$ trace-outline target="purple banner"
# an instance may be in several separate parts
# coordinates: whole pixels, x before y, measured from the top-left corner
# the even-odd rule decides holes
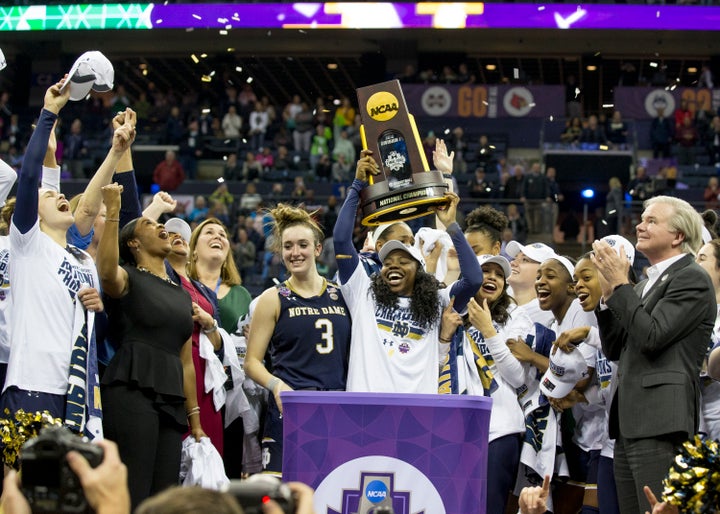
[[[402,84],[402,89],[410,114],[421,117],[427,116],[449,118],[536,118],[553,116],[561,118],[565,114],[564,94],[565,90],[564,86],[524,86],[502,85],[422,85]]]
[[[452,514],[485,513],[486,496],[487,454],[491,400],[485,397],[331,392],[296,392],[283,393],[283,418],[284,440],[283,480],[304,482],[315,488],[315,511],[319,514],[367,514],[380,506],[391,506],[396,514]]]
[[[549,4],[495,3],[470,2],[466,3],[436,2],[404,3],[376,2],[299,3],[204,4],[158,4],[153,6],[151,20],[152,28],[218,28],[359,29],[424,28],[446,29],[483,28],[499,29],[512,28],[555,29],[693,30],[716,31],[720,25],[720,7],[665,5]]]
[[[616,87],[614,91],[614,108],[622,113],[624,118],[640,120],[645,119],[651,119],[657,116],[658,109],[662,108],[666,117],[672,117],[674,112],[680,105],[682,100],[686,100],[689,109],[694,115],[696,111],[703,110],[715,113],[720,105],[720,89],[715,89],[678,87],[673,89],[653,87]]]

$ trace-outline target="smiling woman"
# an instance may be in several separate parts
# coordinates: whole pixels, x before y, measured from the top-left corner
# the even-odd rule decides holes
[[[350,316],[339,288],[319,275],[315,262],[322,249],[323,232],[307,211],[281,204],[270,212],[274,222],[273,231],[277,248],[290,275],[288,280],[265,291],[259,298],[251,323],[245,367],[248,376],[272,392],[265,422],[263,442],[264,471],[276,474],[281,473],[282,455],[282,409],[281,392],[299,389],[312,390],[345,390],[350,337]],[[271,374],[262,361],[269,348]]]
[[[378,167],[370,152],[366,150],[357,165],[355,182],[351,185],[334,230],[334,242],[342,290],[348,304],[353,321],[353,332],[348,375],[348,390],[368,392],[392,392],[437,394],[440,366],[448,352],[455,327],[441,337],[441,314],[454,297],[454,308],[460,312],[478,289],[482,280],[482,271],[455,218],[459,197],[449,192],[449,208],[437,211],[437,216],[447,228],[457,252],[464,278],[447,287],[442,287],[435,277],[424,270],[424,259],[420,251],[396,239],[385,242],[377,253],[383,268],[369,278],[352,243],[352,234],[360,192],[367,184],[368,176],[378,174]]]

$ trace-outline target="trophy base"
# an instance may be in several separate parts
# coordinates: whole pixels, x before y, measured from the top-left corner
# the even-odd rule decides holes
[[[446,195],[448,185],[444,182],[442,173],[436,171],[413,173],[413,183],[408,186],[394,190],[389,189],[387,181],[383,181],[370,185],[361,192],[362,224],[366,226],[375,226],[387,223],[410,220],[434,213],[437,207],[449,205]]]

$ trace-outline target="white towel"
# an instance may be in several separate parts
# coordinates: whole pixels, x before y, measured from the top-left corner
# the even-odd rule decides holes
[[[421,227],[415,235],[415,247],[421,251],[424,257],[430,254],[438,241],[442,246],[441,256],[439,257],[435,274],[436,279],[442,282],[447,274],[447,255],[450,248],[453,247],[453,243],[448,233],[443,230],[439,230],[426,227]],[[422,247],[419,245],[422,239]]]
[[[226,392],[224,385],[227,378],[223,365],[215,353],[214,348],[207,335],[201,332],[199,340],[199,356],[206,361],[205,375],[204,380],[204,392],[208,393],[213,390],[213,402],[216,411],[220,411],[226,400]]]
[[[243,389],[243,385],[246,380],[246,376],[239,358],[239,352],[237,344],[237,339],[244,339],[234,335],[229,334],[223,329],[219,329],[223,342],[223,364],[230,371],[232,382],[232,388],[227,391],[225,415],[225,427],[229,426],[234,420],[242,416],[245,420],[245,414],[252,410],[251,406]],[[245,350],[241,348],[243,355]]]
[[[208,437],[202,437],[199,443],[191,436],[187,436],[182,444],[180,478],[182,486],[186,487],[199,486],[207,489],[220,490],[228,486],[230,481],[226,475],[222,458]]]

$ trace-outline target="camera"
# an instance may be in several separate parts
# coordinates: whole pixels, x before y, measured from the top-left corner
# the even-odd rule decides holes
[[[281,508],[284,514],[292,514],[295,510],[292,492],[288,486],[275,477],[268,475],[257,474],[243,480],[231,480],[224,492],[233,495],[243,509],[246,514],[261,514],[264,500],[269,499],[274,500]]]
[[[34,513],[81,513],[92,512],[86,500],[79,479],[70,468],[65,455],[70,451],[77,451],[86,458],[92,467],[96,467],[102,462],[104,454],[103,449],[84,440],[63,427],[45,427],[37,437],[28,441],[23,445],[21,453],[21,468],[22,490]]]

